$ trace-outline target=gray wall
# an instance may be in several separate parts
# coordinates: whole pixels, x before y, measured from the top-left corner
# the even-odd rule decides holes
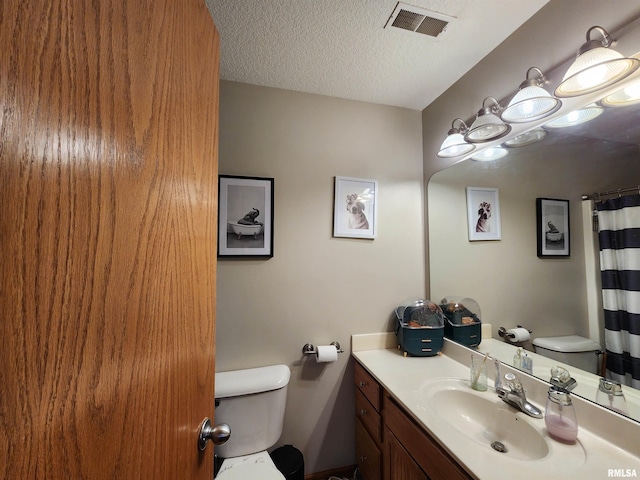
[[[390,331],[393,309],[408,298],[423,298],[425,290],[421,114],[417,111],[222,81],[220,93],[220,174],[275,177],[275,256],[268,260],[218,260],[216,371],[221,371],[282,363],[292,368],[285,427],[279,444],[292,444],[303,451],[307,474],[355,463],[352,364],[349,355],[351,334]],[[334,175],[376,179],[379,183],[378,237],[373,240],[333,238]],[[316,364],[314,358],[302,358],[301,349],[305,343],[328,344],[337,339],[346,350],[335,364]]]

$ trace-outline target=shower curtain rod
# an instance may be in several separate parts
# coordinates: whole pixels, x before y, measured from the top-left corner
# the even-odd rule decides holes
[[[581,197],[582,201],[587,200],[598,199],[603,196],[618,194],[619,196],[624,193],[628,193],[634,191],[640,192],[640,185],[637,186],[604,192],[591,194],[583,194]]]

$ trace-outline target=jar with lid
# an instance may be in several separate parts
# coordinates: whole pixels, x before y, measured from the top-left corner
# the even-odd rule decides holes
[[[569,391],[557,386],[552,386],[549,390],[545,413],[545,423],[550,436],[554,439],[569,443],[573,442],[577,439],[578,425],[576,414],[571,399]]]

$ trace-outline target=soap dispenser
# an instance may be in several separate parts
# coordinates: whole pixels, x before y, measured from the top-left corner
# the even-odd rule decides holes
[[[628,415],[626,403],[621,384],[614,381],[603,378],[600,378],[599,383],[599,387],[596,396],[596,402],[601,405],[625,415]]]
[[[513,366],[518,369],[522,369],[522,358],[523,350],[521,347],[517,347],[515,355],[514,353],[513,362]]]
[[[545,423],[550,436],[561,441],[571,443],[576,440],[578,431],[578,426],[576,414],[571,400],[569,391],[557,386],[551,386],[548,392],[548,398],[546,403],[545,418]]]

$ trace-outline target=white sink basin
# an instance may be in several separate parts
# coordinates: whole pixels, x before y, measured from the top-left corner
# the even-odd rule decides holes
[[[497,404],[494,400],[475,395],[470,391],[451,389],[444,389],[435,391],[431,397],[436,413],[453,427],[462,433],[482,444],[493,448],[500,452],[517,459],[532,460],[543,458],[549,454],[549,447],[542,434],[528,423],[524,421],[506,404],[498,399],[504,406]]]
[[[452,428],[463,435],[489,449],[514,460],[525,460],[530,461],[543,459],[549,456],[553,440],[548,439],[543,419],[529,419],[525,414],[506,404],[491,390],[484,392],[477,392],[471,389],[468,381],[447,378],[429,381],[422,385],[419,392],[422,405],[432,418],[434,423],[444,428]],[[585,453],[581,445],[574,445],[568,462],[574,465],[584,463]]]

